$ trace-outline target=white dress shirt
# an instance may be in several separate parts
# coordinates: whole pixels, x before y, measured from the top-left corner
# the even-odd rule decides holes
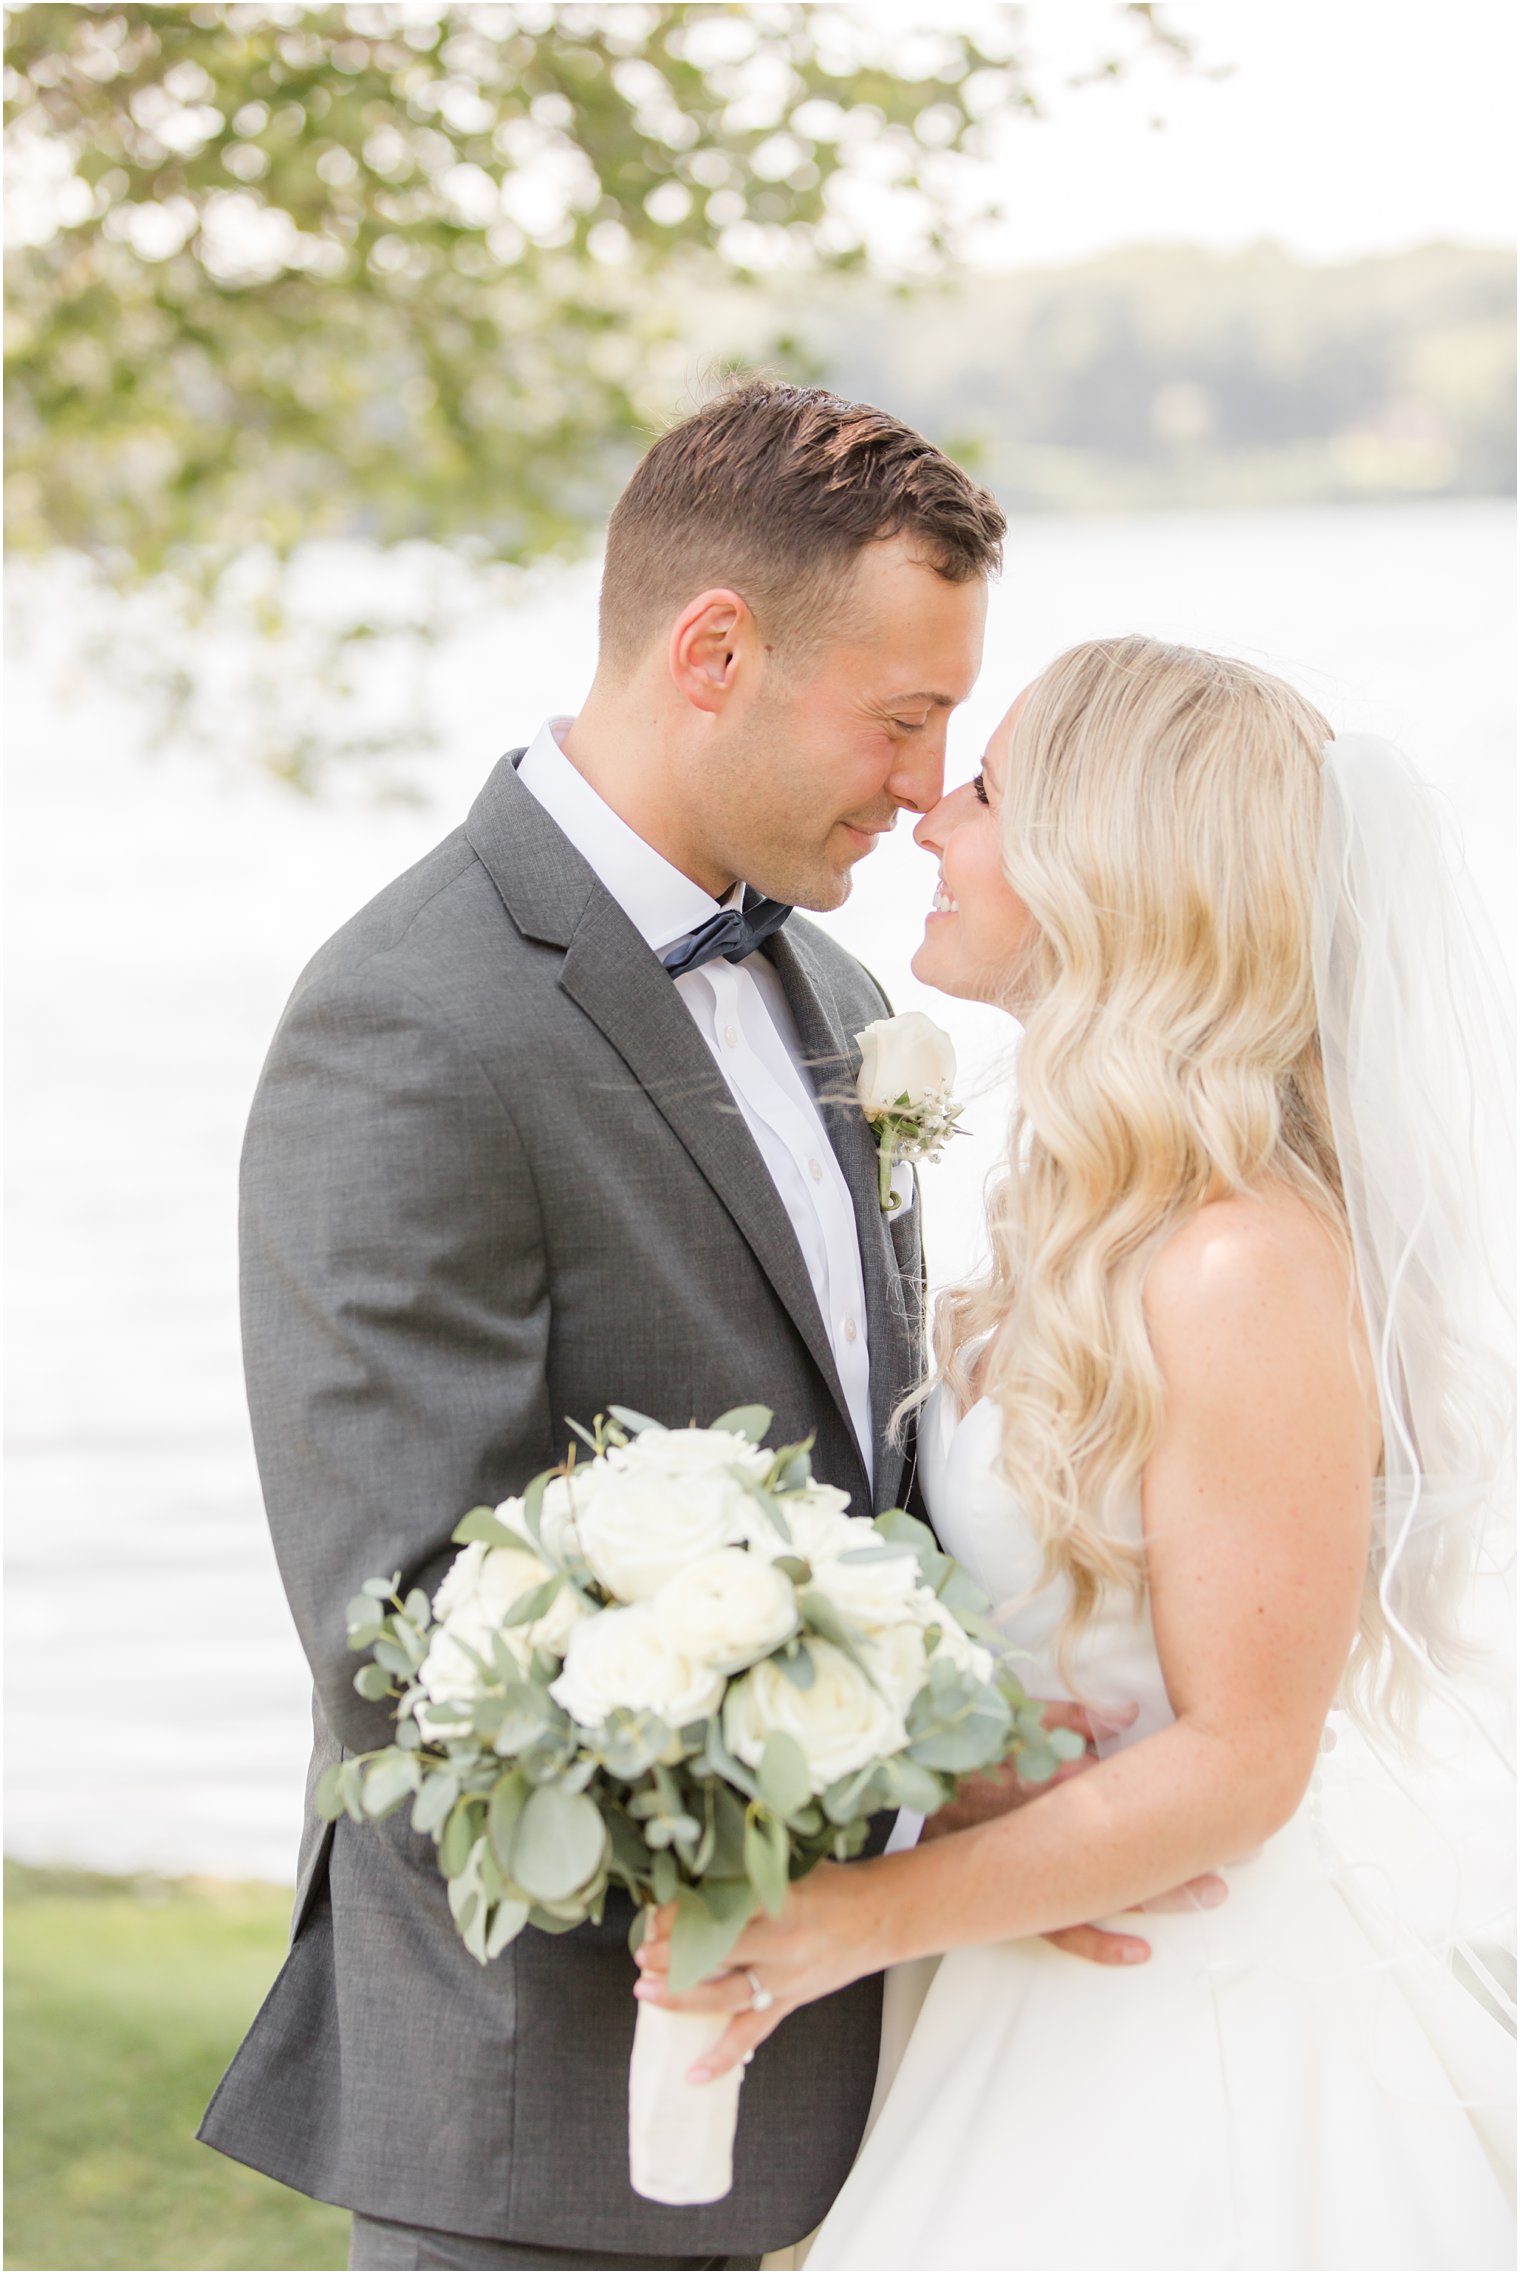
[[[867,1476],[873,1475],[869,1342],[863,1277],[851,1194],[823,1125],[803,1064],[802,1046],[781,981],[758,951],[735,964],[719,957],[673,981],[735,1100],[792,1223],[830,1343]],[[656,954],[742,898],[742,883],[719,904],[639,836],[586,782],[559,747],[573,720],[557,716],[544,724],[518,765],[518,778],[556,822]]]

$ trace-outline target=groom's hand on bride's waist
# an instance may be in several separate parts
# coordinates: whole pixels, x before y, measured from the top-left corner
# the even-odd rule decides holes
[[[1023,1806],[1094,1765],[1102,1739],[1119,1735],[1136,1718],[1137,1706],[1118,1707],[1101,1719],[1077,1704],[1049,1701],[1042,1714],[1047,1728],[1071,1729],[1084,1739],[1085,1753],[1059,1768],[1055,1776],[1039,1784],[1023,1780],[1012,1763],[992,1774],[965,1779],[954,1801],[925,1822],[920,1840],[927,1841],[970,1828]],[[1065,1952],[1105,1966],[1139,1963],[1149,1956],[1149,1945],[1138,1936],[1082,1925],[1052,1933],[1043,1939]],[[1224,1881],[1209,1874],[1146,1904],[1148,1911],[1163,1912],[1215,1907],[1227,1894]]]

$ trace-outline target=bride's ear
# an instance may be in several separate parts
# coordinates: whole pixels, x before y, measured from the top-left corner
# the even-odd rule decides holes
[[[744,599],[729,588],[714,588],[695,596],[683,609],[671,629],[668,657],[671,678],[681,695],[697,710],[715,714],[723,710],[758,639],[753,617]]]

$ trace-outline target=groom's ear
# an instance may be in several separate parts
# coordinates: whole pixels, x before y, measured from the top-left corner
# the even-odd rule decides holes
[[[758,651],[757,632],[752,612],[741,596],[727,588],[713,588],[694,597],[683,609],[671,629],[668,655],[670,674],[679,692],[695,708],[713,715],[723,710],[750,656]]]

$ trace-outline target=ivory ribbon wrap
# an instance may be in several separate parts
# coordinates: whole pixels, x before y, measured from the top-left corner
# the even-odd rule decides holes
[[[629,2075],[629,2148],[631,2185],[644,2198],[678,2207],[722,2200],[732,2187],[732,2154],[744,2068],[738,2066],[707,2085],[688,2084],[685,2072],[718,2042],[732,2016],[685,2013],[641,2003],[638,2010]]]

